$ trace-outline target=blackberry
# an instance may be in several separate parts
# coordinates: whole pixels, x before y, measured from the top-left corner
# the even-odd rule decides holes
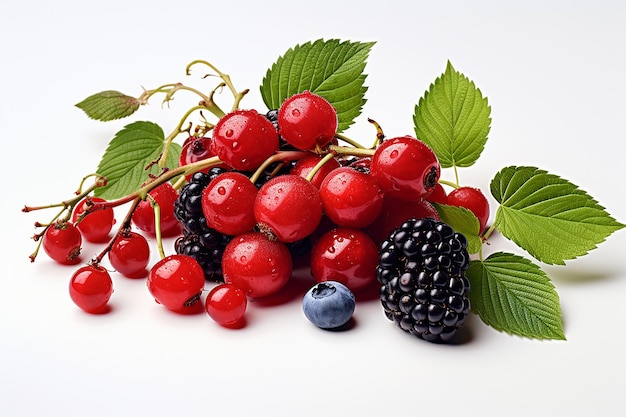
[[[209,227],[204,216],[201,203],[202,192],[213,179],[226,170],[219,167],[213,167],[206,173],[200,172],[193,174],[189,182],[183,186],[175,203],[174,213],[177,220],[181,223],[184,235],[175,241],[175,251],[180,254],[185,254],[196,259],[204,271],[206,280],[219,282],[223,281],[221,270],[221,257],[224,249],[231,237],[224,235]]]
[[[465,235],[455,232],[448,224],[429,218],[423,219],[410,219],[394,230],[381,245],[377,273],[377,279],[381,285],[380,298],[386,316],[404,331],[432,342],[447,342],[452,340],[457,331],[465,321],[470,310],[469,290],[471,285],[465,274],[470,262]]]

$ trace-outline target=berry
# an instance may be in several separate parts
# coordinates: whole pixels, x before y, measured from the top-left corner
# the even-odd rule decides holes
[[[485,229],[489,219],[490,211],[489,203],[487,199],[480,189],[472,187],[460,187],[451,191],[448,195],[447,204],[458,207],[463,207],[469,210],[479,219],[480,229],[479,233]]]
[[[238,235],[253,230],[256,222],[253,211],[257,190],[256,186],[242,173],[232,171],[223,173],[213,179],[203,191],[201,203],[204,216],[208,225],[219,232],[228,235]]]
[[[76,305],[86,312],[94,314],[106,312],[107,305],[113,292],[112,280],[107,270],[100,266],[90,265],[86,265],[78,269],[72,276],[69,285],[69,293],[72,300]]]
[[[161,259],[151,268],[147,281],[147,286],[155,301],[170,310],[179,313],[187,313],[198,312],[198,305],[203,306],[199,303],[201,293],[205,282],[203,270],[195,259],[185,255],[178,254],[174,254]]]
[[[266,159],[275,153],[279,146],[278,134],[272,123],[263,115],[254,110],[243,110],[239,109],[228,114],[220,119],[213,130],[212,152],[216,155],[226,164],[235,170],[246,171],[254,170]]]
[[[209,281],[223,282],[221,263],[222,254],[227,244],[230,240],[230,237],[222,234],[210,228],[206,233],[199,234],[188,234],[177,238],[174,245],[176,253],[189,256],[196,260],[203,270],[205,279]]]
[[[109,207],[102,209],[97,209],[85,215],[85,212],[93,207],[94,203],[105,203],[104,199],[96,197],[87,197],[77,204],[73,211],[72,220],[78,228],[84,239],[90,242],[99,243],[107,241],[111,230],[115,222],[113,209]]]
[[[244,292],[237,287],[231,284],[220,284],[212,289],[207,296],[205,303],[205,309],[208,315],[219,324],[225,327],[237,327],[242,324],[247,306],[247,298]]]
[[[366,288],[376,281],[376,269],[378,258],[378,247],[366,233],[358,229],[339,227],[333,229],[321,236],[312,249],[310,265],[311,273],[317,282],[337,281],[347,286],[351,291],[356,292]]]
[[[128,230],[123,232],[117,237],[108,253],[108,257],[111,264],[116,271],[129,278],[144,278],[148,273],[147,267],[150,259],[150,250],[149,245],[146,239],[143,235]]]
[[[300,150],[312,150],[325,147],[333,140],[337,130],[338,122],[337,113],[333,106],[324,98],[309,91],[305,91],[287,98],[280,107],[278,113],[278,124],[280,135],[287,143]]]
[[[385,193],[397,198],[416,202],[434,189],[440,176],[440,165],[434,152],[423,142],[410,136],[385,139],[376,149],[370,165],[371,173],[380,183]]]
[[[171,237],[180,234],[181,227],[174,213],[174,205],[178,197],[178,193],[168,181],[156,187],[148,193],[153,200],[159,205],[160,213],[160,221],[161,235],[164,237]],[[139,203],[132,216],[132,222],[136,227],[152,236],[156,236],[155,213],[151,200],[148,198]]]
[[[206,233],[210,229],[204,216],[202,205],[202,194],[204,190],[212,180],[222,173],[227,171],[219,167],[212,167],[207,173],[201,172],[193,174],[189,182],[180,189],[180,193],[174,205],[174,214],[177,220],[181,223],[184,234],[197,234]]]
[[[427,194],[427,195],[423,198],[432,203],[444,204],[448,204],[448,197],[446,191],[440,183],[437,183],[431,192]]]
[[[283,242],[268,240],[264,234],[257,232],[249,232],[232,239],[225,248],[222,259],[222,269],[225,282],[232,284],[244,291],[248,297],[257,298],[268,296],[274,294],[284,287],[292,274],[292,259],[288,249]]]
[[[381,187],[375,179],[370,175],[349,167],[340,167],[329,173],[324,179],[320,187],[320,195],[323,205],[323,210],[327,217],[337,225],[355,228],[362,228],[372,223],[380,214],[383,207],[383,192]]]
[[[322,202],[317,188],[304,178],[297,175],[288,174],[272,178],[259,189],[254,205],[254,215],[258,225],[261,230],[270,234],[282,242],[294,242],[309,236],[318,226],[322,217]]]
[[[212,139],[208,137],[197,137],[191,136],[186,139],[182,147],[179,157],[179,166],[183,166],[188,164],[207,159],[211,157],[215,156],[212,151],[211,146]],[[192,174],[186,176],[187,181],[191,181]],[[199,172],[206,172],[211,168],[207,168]]]
[[[356,305],[354,294],[344,285],[339,282],[331,281],[319,283],[308,290],[302,301],[302,307],[304,314],[308,320],[318,327],[324,329],[336,329],[348,323],[353,315]]]
[[[311,154],[298,160],[291,169],[290,173],[296,175],[306,178],[317,164],[324,157],[316,154]],[[324,178],[335,169],[340,167],[339,162],[334,157],[326,162],[324,164],[313,176],[311,183],[319,189]]]
[[[404,331],[432,342],[450,342],[464,322],[470,310],[469,289],[469,281],[464,274],[471,262],[467,250],[467,241],[463,235],[455,232],[448,224],[430,219],[410,219],[397,228],[381,246],[377,275],[377,279],[381,285],[380,298],[386,316]]]
[[[60,264],[71,265],[77,264],[81,261],[80,256],[82,241],[82,236],[78,228],[71,223],[64,221],[59,221],[49,226],[44,233],[42,245],[44,250],[49,257]]]

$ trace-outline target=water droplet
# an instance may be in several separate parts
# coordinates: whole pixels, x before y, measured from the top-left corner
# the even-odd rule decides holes
[[[330,246],[328,249],[328,252],[332,254],[333,253],[335,253],[335,248],[334,246]]]
[[[292,112],[292,116],[296,117],[300,117],[301,113],[299,109],[293,109]]]
[[[222,196],[226,194],[226,190],[225,187],[221,186],[219,186],[217,190],[218,194],[222,195]]]
[[[232,137],[234,133],[235,132],[231,129],[227,129],[225,133],[225,136],[228,137]]]
[[[232,142],[232,149],[235,150],[239,147],[239,143],[237,141],[233,141],[235,142]]]
[[[393,150],[390,154],[389,156],[393,159],[398,157],[399,153],[397,150]]]
[[[341,242],[339,243],[343,242],[344,238],[342,237],[337,237],[337,242]]]
[[[240,262],[243,263],[245,263],[247,261],[247,257],[245,256],[241,256],[240,258]]]

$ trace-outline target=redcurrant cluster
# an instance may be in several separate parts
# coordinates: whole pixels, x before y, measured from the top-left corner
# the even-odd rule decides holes
[[[432,202],[466,207],[475,214],[484,228],[489,217],[489,205],[480,190],[462,186],[448,193],[439,182],[441,169],[436,155],[426,144],[412,136],[386,138],[377,124],[376,141],[371,148],[363,147],[338,134],[338,116],[332,105],[319,95],[306,91],[289,97],[280,107],[265,114],[252,110],[236,109],[220,118],[209,136],[191,136],[183,145],[179,160],[179,171],[171,170],[150,180],[137,193],[115,201],[107,201],[90,196],[91,188],[63,204],[73,215],[53,220],[37,238],[50,258],[64,264],[79,264],[82,239],[94,242],[109,242],[104,251],[72,275],[70,290],[72,300],[84,310],[92,313],[105,311],[113,290],[110,272],[100,264],[106,253],[114,270],[127,277],[146,278],[149,292],[159,304],[176,313],[204,312],[226,327],[241,326],[249,300],[275,295],[284,287],[292,276],[295,258],[308,257],[312,277],[317,283],[332,282],[341,284],[354,294],[376,286],[380,246],[393,231],[409,219],[440,218]],[[162,237],[176,237],[176,254],[166,255],[161,246],[161,259],[149,268],[150,250],[145,236],[156,237],[159,245]],[[113,208],[132,201],[132,207],[117,233],[111,239],[110,234],[114,223]],[[172,173],[184,174],[184,184],[175,188],[169,180],[175,178]],[[201,302],[207,280],[218,282]]]

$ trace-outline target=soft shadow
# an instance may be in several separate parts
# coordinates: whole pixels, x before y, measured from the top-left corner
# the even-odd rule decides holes
[[[571,284],[578,285],[584,283],[594,283],[608,281],[623,277],[625,273],[614,268],[606,267],[598,268],[593,266],[578,266],[574,268],[570,266],[554,266],[544,266],[543,269],[548,276],[552,280],[560,285],[566,285]]]

